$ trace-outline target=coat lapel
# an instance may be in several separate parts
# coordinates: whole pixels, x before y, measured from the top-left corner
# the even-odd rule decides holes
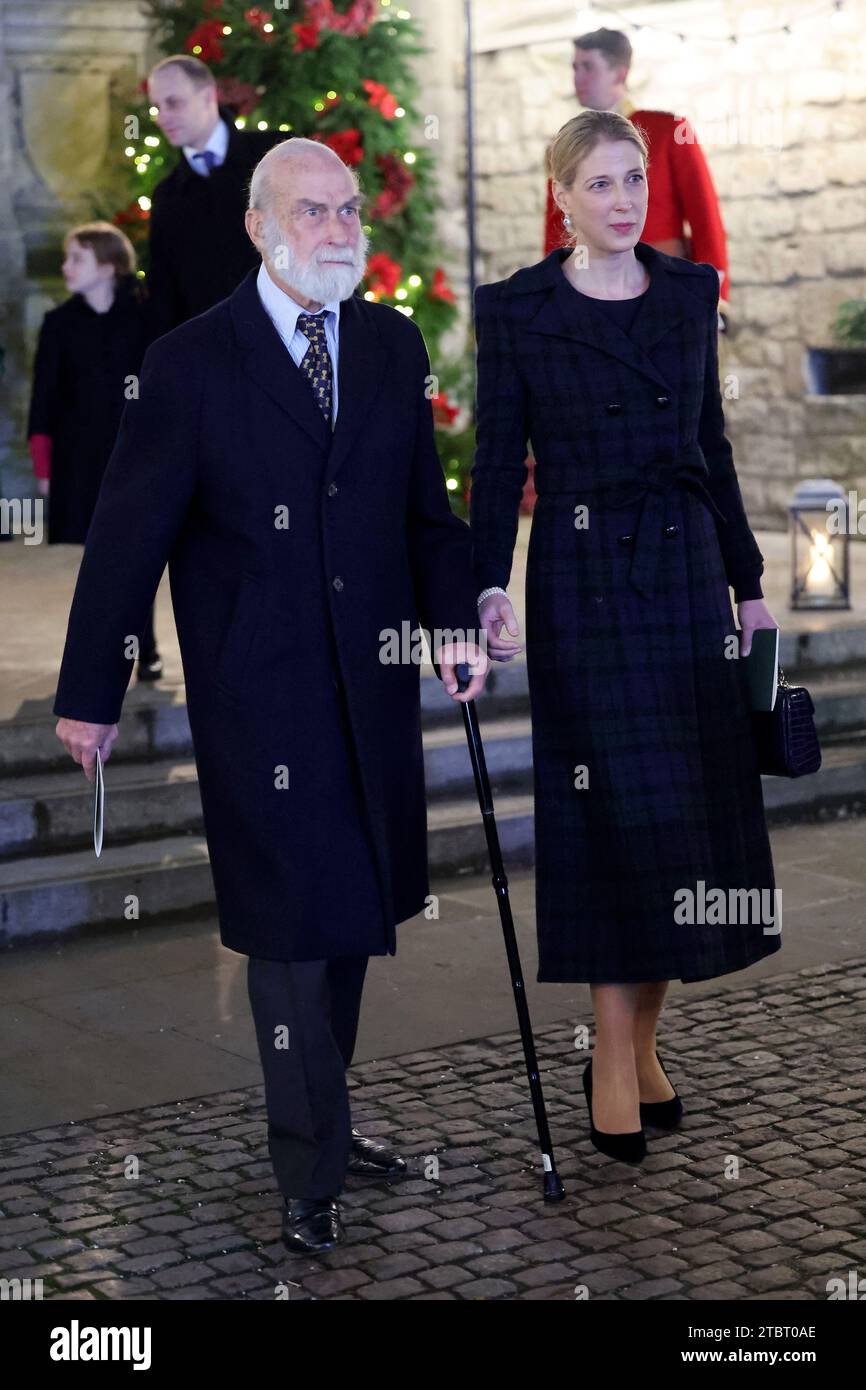
[[[230,304],[236,335],[243,354],[244,369],[279,407],[301,427],[320,448],[327,449],[331,431],[314,399],[310,386],[291,357],[260,300],[256,286],[257,269],[252,269],[231,297]]]
[[[567,280],[560,266],[569,253],[569,248],[558,248],[530,271],[538,272],[529,280],[524,282],[521,287],[546,290],[539,308],[526,324],[528,330],[545,336],[560,337],[581,341],[619,360],[670,391],[670,385],[649,356],[651,347],[679,324],[693,310],[678,290],[656,251],[647,244],[638,242],[634,254],[649,268],[650,284],[631,332],[626,334],[600,309],[595,307],[590,297],[580,295]]]
[[[242,352],[245,370],[278,406],[290,416],[327,455],[326,482],[335,475],[349,451],[373,403],[383,379],[386,355],[378,334],[364,308],[362,300],[354,295],[340,304],[338,363],[338,414],[334,431],[315,402],[309,383],[291,357],[260,300],[256,286],[257,269],[251,270],[231,297],[230,306],[237,339]]]
[[[384,378],[387,353],[373,322],[373,314],[367,311],[364,301],[357,294],[341,302],[338,357],[338,414],[332,437],[326,472],[326,481],[330,481],[341,467],[375,401]]]

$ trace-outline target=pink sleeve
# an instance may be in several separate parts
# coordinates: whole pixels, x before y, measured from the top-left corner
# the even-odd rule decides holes
[[[40,479],[50,479],[51,473],[52,438],[46,434],[34,434],[29,437],[29,445],[35,476]]]

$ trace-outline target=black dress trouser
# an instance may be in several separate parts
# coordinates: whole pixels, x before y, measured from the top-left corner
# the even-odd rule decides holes
[[[367,957],[348,956],[325,960],[290,962],[248,958],[248,989],[263,1070],[268,1121],[268,1145],[279,1189],[285,1197],[336,1197],[343,1185],[351,1146],[351,1124],[346,1075],[354,1050]]]
[[[157,645],[154,625],[155,603],[149,610],[145,625],[139,640],[139,657],[141,661],[147,663],[153,660],[157,653]]]

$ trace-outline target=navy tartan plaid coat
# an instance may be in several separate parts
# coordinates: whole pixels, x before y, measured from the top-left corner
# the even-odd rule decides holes
[[[476,293],[477,449],[472,471],[471,526],[477,588],[508,585],[529,439],[537,492],[527,563],[525,636],[533,731],[539,981],[628,982],[707,979],[743,968],[780,947],[774,876],[742,665],[726,651],[726,639],[737,632],[728,585],[738,600],[760,596],[763,559],[747,522],[725,427],[718,375],[717,314],[719,287],[716,270],[636,244],[635,252],[651,277],[628,335],[564,277],[565,247]]]

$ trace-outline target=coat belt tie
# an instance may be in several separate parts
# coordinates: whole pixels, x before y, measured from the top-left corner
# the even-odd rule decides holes
[[[629,575],[631,585],[647,597],[655,590],[658,557],[667,496],[674,487],[683,486],[697,494],[725,526],[728,521],[713,499],[705,484],[709,474],[703,454],[697,445],[673,459],[663,459],[647,466],[637,478],[566,486],[557,486],[557,469],[536,468],[535,486],[538,496],[567,495],[577,498],[588,497],[601,500],[602,507],[615,501],[621,508],[644,498],[634,537],[635,541]]]

